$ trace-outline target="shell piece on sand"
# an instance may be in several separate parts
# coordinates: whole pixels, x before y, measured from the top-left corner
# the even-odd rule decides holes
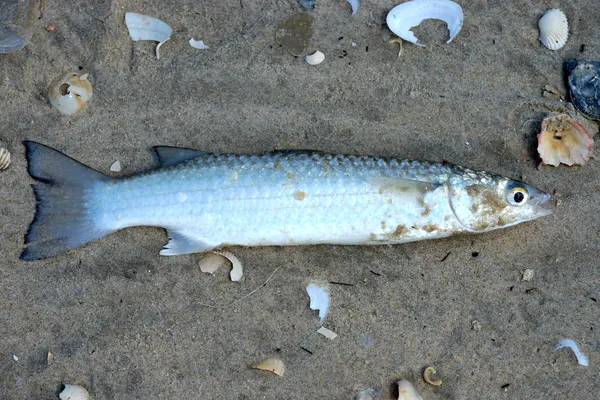
[[[322,335],[331,340],[335,339],[338,335],[334,332],[324,327],[320,327],[316,332]]]
[[[209,46],[206,45],[203,41],[204,40],[199,40],[197,41],[192,38],[193,39],[190,39],[188,43],[193,47],[197,49],[209,49]]]
[[[568,37],[569,28],[567,19],[564,13],[558,9],[550,9],[544,13],[538,22],[539,31],[540,31],[539,39],[545,47],[551,50],[558,50],[566,44]]]
[[[583,366],[588,366],[589,364],[587,357],[580,351],[576,343],[571,339],[564,339],[559,342],[555,347],[554,351],[555,351],[564,347],[569,347],[574,353],[576,357],[579,364]]]
[[[423,378],[425,382],[434,386],[441,386],[442,382],[442,380],[438,378],[436,379],[432,376],[436,375],[436,371],[433,367],[429,366],[424,370],[423,374]]]
[[[391,31],[401,38],[418,46],[425,46],[417,41],[418,40],[410,29],[419,25],[424,19],[434,19],[441,20],[447,23],[450,38],[447,42],[449,44],[460,31],[463,25],[464,15],[461,6],[454,2],[449,0],[412,0],[401,4],[395,7],[388,13],[386,21],[388,26]]]
[[[125,20],[131,39],[135,41],[143,40],[147,40],[159,42],[156,49],[156,55],[158,59],[160,58],[159,53],[159,49],[165,42],[169,40],[172,33],[172,28],[164,22],[156,18],[133,12],[127,12],[125,15]]]
[[[422,400],[422,396],[420,394],[412,384],[412,383],[406,380],[400,380],[398,383],[398,389],[399,395],[398,400]]]
[[[548,165],[559,166],[561,163],[569,166],[576,165],[585,165],[592,154],[593,140],[590,134],[586,131],[584,127],[565,114],[553,114],[543,119],[541,131],[538,136],[538,147],[537,149],[543,164]]]
[[[92,98],[93,92],[90,82],[87,79],[89,74],[82,74],[74,73],[68,73],[52,82],[48,94],[51,105],[60,112],[65,115],[72,115],[83,109],[87,102]]]
[[[325,283],[316,283],[314,282],[309,284],[306,288],[308,294],[310,299],[310,303],[309,305],[312,310],[319,310],[320,323],[322,323],[326,316],[328,312],[330,300],[329,297],[329,286]]]
[[[600,61],[596,60],[579,60],[571,59],[566,64],[566,68],[568,75],[568,80],[571,100],[575,107],[580,112],[587,118],[593,120],[600,121]]]
[[[317,51],[311,55],[305,57],[305,61],[310,65],[317,65],[323,62],[325,58],[325,57],[324,53]]]
[[[89,392],[83,387],[79,385],[64,384],[65,388],[59,395],[61,400],[89,400],[90,396]]]
[[[527,269],[523,271],[522,277],[522,281],[527,281],[527,282],[532,280],[535,274],[535,271],[532,269]]]
[[[112,165],[111,163],[110,170],[112,172],[119,172],[123,169],[122,168],[120,161],[116,160]]]
[[[251,367],[255,369],[263,370],[272,372],[282,377],[285,371],[285,367],[284,363],[280,359],[272,358],[268,358]]]
[[[0,171],[5,170],[10,166],[11,162],[11,156],[10,152],[6,149],[4,148],[0,148]]]
[[[240,281],[243,276],[243,266],[240,260],[231,252],[223,250],[213,250],[209,252],[200,260],[199,265],[202,272],[213,274],[217,270],[224,265],[223,260],[224,259],[228,260],[232,266],[230,277],[232,281]]]

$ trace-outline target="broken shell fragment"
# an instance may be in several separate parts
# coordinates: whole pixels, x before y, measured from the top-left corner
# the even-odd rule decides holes
[[[464,19],[464,15],[461,6],[454,2],[449,0],[412,0],[401,4],[393,8],[388,14],[386,20],[388,26],[391,31],[401,38],[418,46],[425,46],[417,41],[418,40],[410,29],[419,25],[424,19],[435,19],[444,21],[447,24],[450,38],[446,43],[450,43],[460,31],[462,27]]]
[[[311,55],[305,57],[305,61],[310,65],[317,65],[323,62],[325,58],[325,57],[324,53],[317,51]]]
[[[283,376],[285,370],[285,366],[283,362],[279,359],[273,358],[268,358],[255,365],[252,366],[253,369],[263,370],[272,372],[280,376]]]
[[[532,280],[535,274],[535,271],[532,269],[527,269],[523,271],[522,276],[522,281],[527,281],[527,282]]]
[[[563,339],[556,345],[554,351],[556,351],[564,347],[570,348],[574,353],[577,359],[579,365],[589,367],[589,363],[587,357],[579,349],[576,343],[571,339]]]
[[[424,370],[423,374],[423,378],[425,382],[434,386],[439,386],[442,384],[442,380],[438,378],[439,379],[433,379],[432,376],[436,374],[436,370],[433,367],[429,366]]]
[[[10,152],[6,149],[4,148],[0,148],[0,171],[5,170],[10,166],[11,162],[11,156]]]
[[[420,394],[416,389],[409,381],[405,380],[400,380],[398,383],[398,389],[399,395],[398,400],[422,400],[422,396]]]
[[[197,49],[209,49],[209,46],[206,45],[203,41],[204,40],[199,40],[197,41],[192,38],[188,42],[190,45],[191,46]]]
[[[243,276],[243,266],[240,260],[235,255],[228,251],[222,250],[212,250],[206,254],[201,260],[199,264],[202,272],[213,274],[217,270],[224,265],[223,260],[224,259],[228,260],[232,264],[232,268],[230,274],[231,281],[240,281]]]
[[[334,332],[324,327],[320,327],[316,332],[331,340],[335,339],[338,335]]]
[[[116,160],[112,165],[111,163],[110,170],[112,172],[120,172],[122,168],[120,161]]]
[[[360,391],[359,394],[358,392],[354,400],[373,400],[373,397],[375,393],[375,390],[371,388]]]
[[[89,74],[69,73],[53,81],[49,90],[49,100],[52,106],[64,115],[72,115],[83,109],[85,105],[92,97],[93,93],[91,84],[87,79]]]
[[[49,365],[53,363],[54,362],[55,358],[53,354],[54,353],[48,352],[47,355],[47,364]]]
[[[160,59],[159,50],[162,45],[169,40],[172,33],[172,28],[164,22],[156,18],[141,14],[132,12],[127,12],[125,15],[125,20],[130,36],[133,41],[146,40],[159,42],[156,48],[156,53],[157,59]]]
[[[59,395],[61,400],[89,400],[90,396],[89,392],[83,387],[79,385],[64,384],[65,388]]]
[[[538,22],[539,31],[540,31],[539,39],[545,47],[551,50],[558,50],[564,46],[567,42],[569,29],[567,19],[564,13],[558,9],[550,9],[544,13]]]
[[[352,15],[354,15],[357,13],[359,6],[359,0],[348,0],[346,1],[350,4],[352,11]]]
[[[579,60],[571,59],[566,64],[566,68],[568,75],[568,80],[571,100],[578,111],[582,113],[587,118],[593,120],[600,121],[600,61],[594,60]]]
[[[576,165],[585,165],[592,154],[593,140],[590,134],[586,131],[584,127],[565,114],[554,114],[545,118],[542,122],[541,131],[538,136],[538,146],[537,150],[544,165],[559,166],[561,163],[569,166]]]

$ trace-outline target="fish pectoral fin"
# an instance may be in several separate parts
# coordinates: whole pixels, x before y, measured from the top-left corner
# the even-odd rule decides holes
[[[165,256],[180,255],[201,252],[207,251],[218,247],[218,245],[214,245],[200,239],[193,238],[194,235],[187,234],[183,232],[179,232],[168,230],[167,232],[170,238],[169,242],[164,247],[159,254]]]
[[[378,187],[381,193],[397,193],[416,194],[421,195],[427,192],[432,191],[441,186],[441,184],[436,183],[424,182],[416,180],[398,178],[384,177],[370,179],[370,183],[377,187]]]
[[[190,159],[209,154],[209,153],[198,150],[186,148],[173,147],[167,146],[156,146],[152,148],[158,160],[159,167],[168,167]]]

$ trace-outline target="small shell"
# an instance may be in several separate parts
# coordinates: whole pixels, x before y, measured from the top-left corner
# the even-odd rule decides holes
[[[54,357],[53,353],[49,352],[47,354],[47,364],[49,365],[53,363],[55,359],[55,355]]]
[[[569,166],[576,165],[585,165],[592,154],[593,140],[590,134],[586,131],[584,127],[565,114],[556,114],[546,117],[542,122],[542,129],[538,136],[538,147],[537,149],[543,164],[548,165],[558,166],[562,163]]]
[[[436,375],[436,371],[433,367],[429,366],[424,370],[423,374],[423,378],[425,382],[434,386],[439,386],[442,384],[442,380],[438,378],[439,379],[432,379],[432,375]]]
[[[116,160],[112,165],[111,163],[110,170],[112,172],[119,172],[123,169],[122,168],[120,161]]]
[[[375,390],[371,388],[360,391],[358,394],[357,394],[354,400],[373,400],[373,397],[375,393]]]
[[[527,281],[527,282],[532,280],[535,274],[535,271],[532,269],[527,269],[523,272],[522,277],[522,281]]]
[[[566,62],[566,66],[571,100],[576,109],[588,119],[600,121],[600,61],[596,60],[579,60],[573,59]]]
[[[417,38],[410,29],[419,25],[424,19],[436,19],[441,20],[447,23],[450,38],[447,42],[449,44],[460,31],[463,25],[464,15],[461,6],[454,2],[449,0],[411,0],[403,3],[393,8],[388,14],[386,20],[389,29],[398,36],[403,39],[419,46],[425,46],[417,42]]]
[[[324,327],[320,327],[316,332],[331,340],[335,339],[338,335],[334,332]]]
[[[329,297],[329,286],[325,283],[314,282],[309,284],[306,288],[307,294],[309,295],[310,301],[309,306],[311,310],[319,310],[320,323],[322,323],[326,316],[328,312],[330,300]]]
[[[209,46],[206,45],[203,41],[204,40],[194,40],[193,38],[188,41],[189,45],[197,49],[209,49]]]
[[[263,370],[272,372],[282,377],[285,371],[285,366],[283,362],[279,359],[273,358],[268,358],[255,365],[252,366],[253,369]]]
[[[49,99],[52,106],[65,115],[72,115],[81,110],[92,97],[93,93],[91,83],[87,80],[88,74],[82,75],[78,73],[68,73],[52,83],[49,90]]]
[[[84,388],[82,386],[78,385],[65,384],[65,389],[59,394],[60,400],[89,400],[90,396],[89,392]]]
[[[156,48],[156,53],[157,59],[160,59],[159,50],[162,45],[169,40],[172,33],[172,28],[164,22],[156,18],[141,14],[132,12],[127,12],[125,15],[125,20],[130,36],[133,41],[146,40],[159,42]]]
[[[10,166],[11,162],[11,155],[9,151],[8,150],[4,148],[0,148],[0,171],[5,170]]]
[[[551,50],[557,50],[561,48],[567,43],[569,27],[565,14],[560,9],[550,9],[544,13],[538,22],[540,33],[539,39],[543,44],[546,47]]]
[[[306,62],[310,65],[317,65],[323,62],[325,58],[325,54],[319,51],[317,51],[311,55],[306,56],[305,58]]]
[[[227,259],[232,264],[232,268],[230,272],[230,279],[233,281],[240,281],[243,276],[243,266],[240,260],[232,253],[228,251],[222,250],[212,250],[211,252],[219,255]]]
[[[409,381],[405,380],[398,381],[398,389],[399,395],[398,400],[422,400],[422,397],[413,385]]]

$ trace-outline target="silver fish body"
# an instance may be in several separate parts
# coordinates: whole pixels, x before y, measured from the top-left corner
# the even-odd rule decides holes
[[[484,232],[551,214],[541,206],[550,196],[526,184],[483,172],[478,172],[447,163],[435,163],[362,156],[349,156],[317,152],[283,151],[254,155],[218,154],[167,147],[154,148],[160,160],[160,168],[137,175],[121,178],[109,178],[78,163],[76,176],[49,179],[42,165],[49,164],[59,169],[62,157],[72,163],[77,163],[54,150],[33,142],[25,142],[28,148],[29,172],[34,177],[50,183],[34,185],[39,206],[26,241],[28,245],[21,258],[32,259],[51,257],[120,229],[135,226],[155,226],[167,229],[170,240],[160,254],[169,255],[193,253],[233,245],[255,246],[272,245],[327,244],[361,245],[366,244],[391,244],[444,237],[463,232]],[[66,188],[70,194],[70,210],[66,213],[48,202]],[[63,227],[51,227],[62,221]],[[75,222],[64,224],[70,218]]]

